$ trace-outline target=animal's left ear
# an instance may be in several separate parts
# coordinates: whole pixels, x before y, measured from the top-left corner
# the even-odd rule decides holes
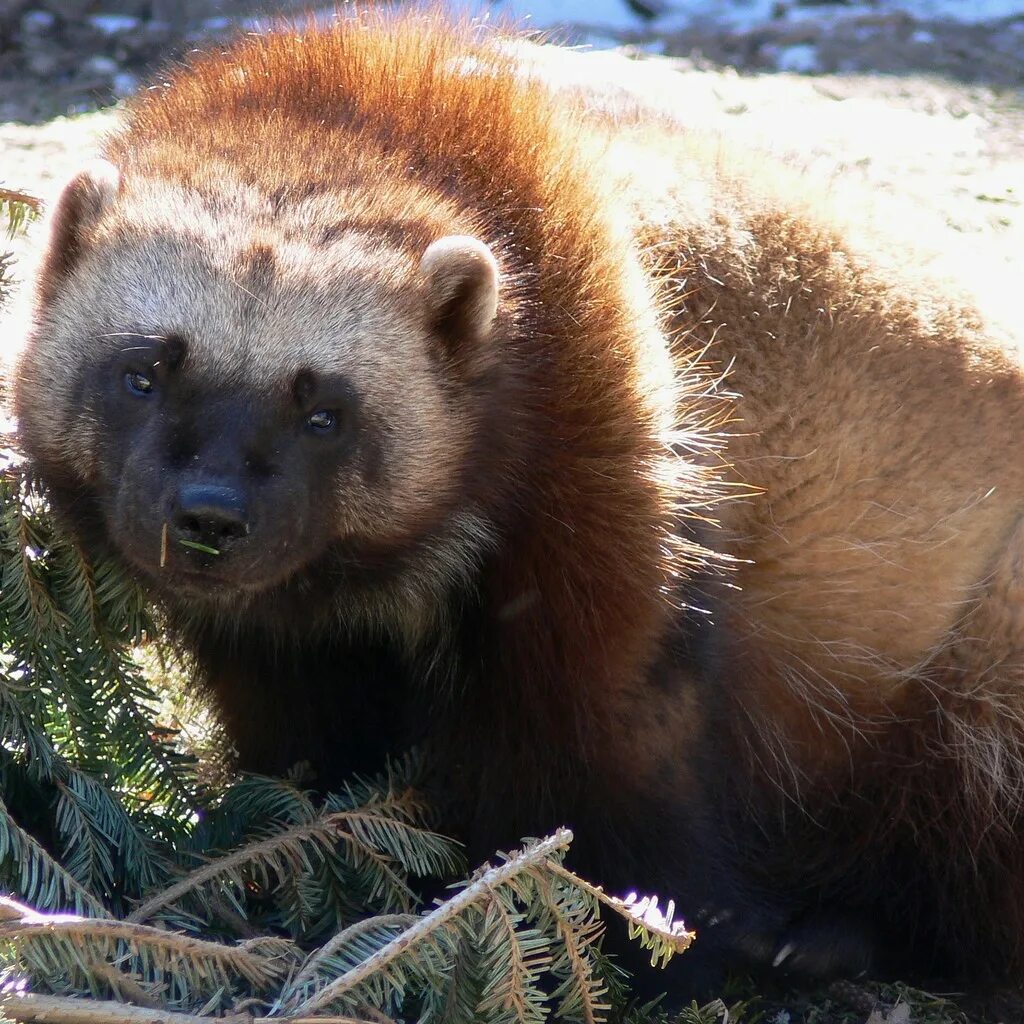
[[[98,159],[90,162],[65,184],[51,218],[50,237],[37,282],[37,297],[44,307],[51,304],[59,293],[64,282],[82,258],[87,248],[90,230],[113,205],[120,188],[121,178],[119,170],[109,161]]]
[[[432,327],[454,343],[485,338],[489,333],[497,311],[499,280],[498,266],[489,248],[476,237],[453,235],[438,240],[429,245],[421,258],[420,271],[424,279]]]

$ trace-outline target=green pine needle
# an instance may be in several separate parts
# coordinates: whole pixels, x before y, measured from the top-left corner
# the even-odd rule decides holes
[[[220,550],[201,543],[180,539],[179,544],[184,547],[213,555],[217,555],[221,554]]]

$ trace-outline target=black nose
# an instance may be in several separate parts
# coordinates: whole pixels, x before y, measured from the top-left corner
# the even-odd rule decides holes
[[[215,548],[219,551],[228,544],[246,535],[249,530],[247,509],[244,495],[237,489],[230,486],[207,484],[185,484],[179,489],[173,512],[173,524],[180,538]]]

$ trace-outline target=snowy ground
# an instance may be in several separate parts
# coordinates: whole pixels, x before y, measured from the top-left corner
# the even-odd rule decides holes
[[[853,74],[871,72],[904,74],[928,71],[969,82],[984,82],[999,86],[1024,87],[1024,0],[449,0],[448,6],[479,16],[495,16],[550,33],[560,41],[602,48],[627,44],[646,53],[693,58],[713,66],[729,65],[742,70]],[[268,18],[244,18],[248,28],[264,27]],[[324,7],[316,17],[324,20],[336,16],[332,8]]]
[[[803,73],[916,72],[930,68],[958,79],[1021,87],[1024,83],[1024,2],[1020,0],[869,0],[860,3],[843,0],[466,0],[474,11],[502,13],[542,29],[565,33],[569,40],[599,46],[629,43],[647,52],[707,59],[712,64],[727,64],[746,70],[773,70]]]
[[[477,8],[511,12],[527,17],[534,26],[545,28],[588,24],[613,33],[649,30],[671,33],[702,25],[747,32],[770,26],[783,19],[795,24],[811,22],[830,27],[842,22],[900,14],[917,21],[949,21],[965,24],[1024,19],[1024,3],[1019,0],[879,0],[863,3],[838,0],[706,0],[593,0],[482,0]]]
[[[730,67],[749,72],[935,74],[963,82],[1024,89],[1024,0],[444,0],[451,7],[547,31],[563,41],[601,48],[625,44],[645,53],[687,58],[705,67]],[[265,28],[279,15],[319,8],[318,19],[334,17],[334,0],[184,0],[160,4],[181,16],[176,26],[152,13],[159,6],[130,0],[75,0],[0,0],[0,120],[44,121],[60,114],[84,112],[131,94],[168,55],[238,31]],[[355,6],[337,0],[343,11]],[[391,5],[409,0],[378,0]]]

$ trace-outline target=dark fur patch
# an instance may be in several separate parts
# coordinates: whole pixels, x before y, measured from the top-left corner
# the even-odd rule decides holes
[[[256,243],[243,252],[239,258],[241,283],[258,295],[266,294],[273,286],[276,274],[276,258],[271,246],[264,243]]]

